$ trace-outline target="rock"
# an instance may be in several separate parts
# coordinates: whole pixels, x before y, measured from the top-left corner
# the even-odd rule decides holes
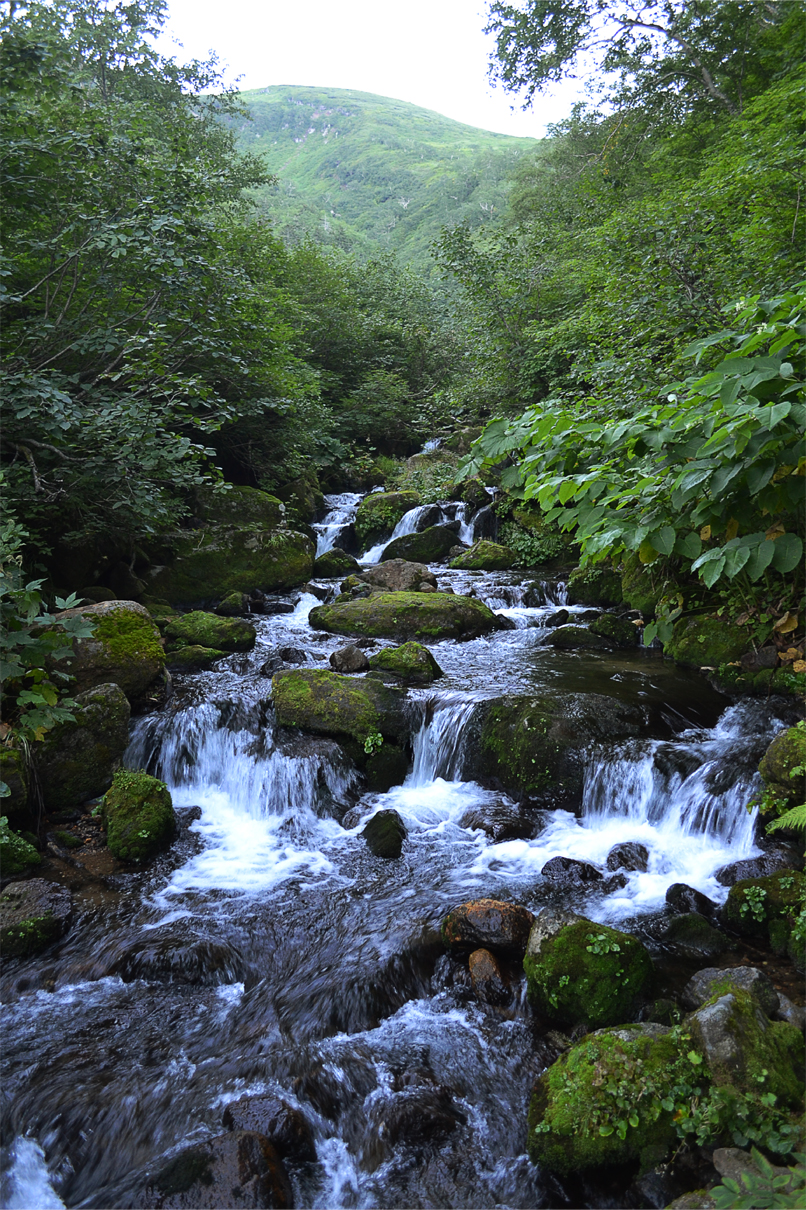
[[[108,789],[128,743],[130,708],[124,692],[116,684],[98,686],[75,696],[74,720],[58,723],[33,749],[44,805],[47,810],[69,809],[99,795]]]
[[[806,767],[806,729],[803,724],[799,724],[778,734],[767,749],[759,765],[759,772],[776,799],[790,807],[806,801],[806,776],[803,771]],[[792,773],[797,769],[802,770],[795,777]]]
[[[806,897],[806,875],[795,870],[786,870],[765,877],[741,880],[732,886],[720,914],[721,921],[725,926],[739,934],[768,944],[777,955],[788,954],[802,970],[804,960],[802,952],[790,944],[792,927]]]
[[[116,600],[64,611],[58,617],[63,618],[81,616],[94,623],[93,637],[74,640],[72,657],[57,662],[53,667],[76,677],[71,689],[74,694],[105,684],[118,684],[131,702],[143,696],[164,670],[165,660],[158,629],[146,608],[132,600]]]
[[[351,574],[356,574],[360,572],[360,565],[354,557],[338,547],[335,547],[325,552],[314,561],[313,568],[313,576],[324,579],[339,578]]]
[[[667,889],[665,899],[667,904],[679,913],[689,913],[696,912],[705,917],[712,918],[719,910],[719,905],[699,891],[685,884],[675,883]]]
[[[589,628],[592,633],[607,639],[619,647],[628,648],[635,647],[639,639],[639,628],[626,618],[609,613],[602,613],[590,623]]]
[[[726,968],[706,968],[697,972],[688,982],[682,992],[682,1001],[686,1008],[693,1009],[701,1007],[706,1001],[737,988],[742,989],[753,994],[768,1017],[776,1017],[780,1007],[779,996],[768,977],[757,968],[748,966]]]
[[[796,856],[797,867],[793,861],[793,851],[787,848],[771,848],[758,857],[745,859],[720,867],[715,874],[716,879],[722,886],[732,886],[738,881],[755,878],[762,878],[782,870],[799,867],[802,863]]]
[[[295,612],[295,605],[288,601],[272,600],[265,598],[263,602],[262,611],[263,615],[273,616],[289,614]]]
[[[499,629],[497,617],[482,603],[463,596],[435,593],[390,592],[373,595],[365,599],[337,601],[333,604],[316,607],[310,611],[309,622],[313,628],[341,634],[407,639],[436,640],[446,638],[472,638]]]
[[[778,662],[778,652],[774,645],[745,653],[741,658],[740,664],[743,672],[754,673],[775,668]]]
[[[403,743],[408,734],[409,725],[404,712],[404,695],[401,690],[387,686],[375,678],[352,680],[329,671],[317,669],[301,669],[275,673],[272,679],[272,697],[279,725],[297,727],[314,733],[354,739],[363,744],[369,736],[378,733],[387,739]]]
[[[538,695],[521,696],[509,695],[480,704],[477,709],[481,724],[479,743],[469,757],[469,766],[463,775],[485,782],[495,778],[513,796],[550,796],[554,805],[574,805],[581,801],[588,752],[595,744],[641,735],[644,728],[644,713],[638,708],[598,694],[553,693],[548,691]]]
[[[755,1181],[763,1180],[761,1171],[753,1161],[751,1154],[738,1148],[731,1148],[724,1147],[715,1149],[712,1155],[712,1163],[723,1180],[733,1180],[741,1184],[743,1176]],[[787,1167],[773,1166],[773,1181],[780,1177],[786,1179],[792,1175]],[[749,1187],[750,1182],[745,1182],[745,1188]]]
[[[349,645],[331,654],[329,661],[332,668],[339,673],[356,673],[366,671],[370,666],[370,662],[362,650],[354,645]]]
[[[151,982],[188,986],[218,986],[243,981],[245,974],[245,964],[240,954],[228,943],[215,938],[188,934],[180,925],[166,926],[148,932],[117,953],[114,962],[104,974],[117,975],[126,983],[141,979]]]
[[[541,870],[542,876],[563,885],[572,886],[601,881],[603,877],[602,873],[592,865],[586,862],[561,856],[557,856],[545,863]]]
[[[40,855],[30,842],[16,832],[9,829],[7,816],[0,816],[0,877],[6,879],[30,872],[32,868],[41,862]]]
[[[372,816],[362,831],[362,836],[373,855],[386,859],[396,859],[401,856],[403,842],[407,836],[407,830],[398,812],[390,809],[382,809]]]
[[[165,631],[166,642],[172,647],[197,646],[227,652],[243,652],[251,650],[254,646],[256,638],[256,630],[252,624],[237,618],[226,618],[202,611],[193,611],[182,616],[169,624]]]
[[[474,477],[466,480],[461,487],[461,500],[470,506],[474,511],[490,504],[490,495],[480,479]]]
[[[394,743],[385,741],[379,750],[374,751],[365,761],[362,771],[367,788],[377,793],[386,793],[392,786],[403,784],[408,773],[410,762],[406,751]]]
[[[315,1162],[317,1157],[312,1130],[303,1113],[276,1096],[251,1096],[228,1103],[221,1122],[227,1130],[254,1131],[267,1138],[282,1158],[297,1162]]]
[[[522,814],[516,805],[502,802],[470,808],[459,821],[459,827],[483,831],[490,839],[496,843],[512,839],[532,839],[541,829],[540,824]]]
[[[376,492],[364,497],[360,504],[356,514],[355,527],[359,543],[366,549],[376,544],[391,534],[400,519],[409,511],[420,504],[420,495],[415,491],[402,491],[400,492]]]
[[[222,1206],[232,1210],[249,1210],[268,1207],[284,1210],[293,1205],[290,1182],[277,1152],[267,1138],[254,1131],[239,1130],[204,1141],[182,1151],[167,1162],[146,1190],[144,1204],[162,1210],[219,1210]]]
[[[564,625],[554,630],[544,641],[545,645],[562,650],[588,649],[597,650],[608,650],[614,646],[610,639],[602,637],[586,627],[575,625]]]
[[[504,1006],[510,1003],[512,998],[512,989],[502,970],[496,957],[486,949],[481,948],[472,952],[469,957],[469,968],[473,990],[476,996],[481,1002],[494,1006]]]
[[[225,617],[239,617],[249,612],[249,603],[250,599],[247,593],[240,592],[230,592],[218,605],[215,612],[219,615]]]
[[[438,525],[429,527],[417,533],[403,535],[391,541],[384,550],[381,560],[400,559],[426,564],[437,562],[445,558],[456,541],[456,533],[453,528]]]
[[[21,749],[0,745],[0,780],[8,786],[8,794],[2,801],[0,808],[9,817],[13,823],[19,819],[25,820],[29,813],[29,772],[25,754]]]
[[[508,547],[482,538],[467,550],[451,561],[450,566],[457,569],[490,571],[510,569],[515,563],[517,559],[515,552]]]
[[[679,589],[669,572],[667,559],[658,558],[651,564],[642,564],[637,553],[625,554],[622,566],[621,585],[623,601],[632,608],[639,610],[646,617],[652,617],[660,600],[664,597],[678,597]]]
[[[683,1194],[669,1203],[667,1210],[715,1210],[717,1204],[714,1198],[708,1190],[702,1189]]]
[[[375,1159],[376,1164],[386,1158],[390,1148],[399,1145],[418,1149],[444,1140],[457,1126],[466,1122],[466,1116],[455,1100],[450,1088],[434,1084],[404,1087],[396,1093],[378,1098],[370,1108],[367,1122],[370,1132],[375,1132],[380,1153]]]
[[[442,923],[442,940],[450,950],[471,951],[482,948],[519,957],[523,956],[535,917],[525,906],[489,899],[482,899],[467,902],[452,909]]]
[[[637,842],[624,842],[613,847],[608,854],[606,861],[606,868],[611,871],[622,869],[635,872],[646,872],[648,868],[649,851],[646,846]]]
[[[587,605],[608,608],[621,604],[622,600],[621,579],[618,573],[606,565],[598,565],[584,569],[578,568],[572,572],[568,582],[568,603],[574,605]]]
[[[296,479],[277,489],[277,497],[286,504],[286,516],[293,522],[309,523],[316,519],[318,514],[323,513],[325,506],[324,497],[320,487],[316,471],[312,467]]]
[[[277,649],[277,654],[284,663],[299,665],[304,665],[308,663],[307,652],[303,649],[291,646],[287,646]]]
[[[92,604],[117,600],[117,594],[110,588],[99,585],[88,586],[79,589],[76,595],[83,601],[88,601]]]
[[[407,560],[402,558],[390,558],[375,566],[367,568],[360,573],[359,579],[373,588],[389,591],[409,591],[414,592],[437,588],[437,580],[426,564]]]
[[[224,651],[193,644],[173,650],[167,657],[167,667],[169,671],[189,674],[213,669],[214,664],[229,653]]]
[[[391,673],[408,682],[419,684],[431,683],[435,679],[444,675],[442,670],[429,650],[420,644],[412,641],[395,648],[386,648],[370,657],[368,663],[369,667]]]
[[[715,616],[696,616],[682,619],[675,623],[672,638],[664,647],[664,655],[685,666],[698,667],[715,667],[738,660],[752,643],[750,632],[745,628]]]
[[[797,1028],[802,1032],[806,1032],[806,1007],[795,1005],[791,1000],[782,993],[778,991],[779,1005],[779,1009],[777,1015],[778,1019],[784,1021]]]
[[[10,883],[0,895],[0,947],[5,957],[20,957],[33,953],[61,937],[69,926],[72,916],[72,897],[67,889],[41,879],[30,879],[20,883]]]
[[[630,1019],[640,1000],[645,997],[653,979],[653,966],[647,950],[636,938],[570,912],[544,909],[537,917],[529,937],[524,963],[529,998],[536,1010],[544,1016],[569,1024],[586,1023],[590,1029]]]
[[[103,816],[107,834],[107,846],[115,857],[128,862],[143,862],[171,843],[176,831],[176,820],[169,791],[161,781],[142,772],[119,770],[115,775],[111,789],[104,795]]]
[[[492,506],[488,504],[477,512],[473,520],[472,536],[474,541],[485,539],[495,541],[498,534],[498,518]]]
[[[567,609],[561,608],[553,613],[543,621],[543,625],[547,627],[553,627],[564,626],[569,620],[571,615]]]
[[[729,940],[698,913],[689,913],[676,916],[661,934],[659,939],[663,944],[671,947],[681,955],[695,959],[715,957],[731,948]]]

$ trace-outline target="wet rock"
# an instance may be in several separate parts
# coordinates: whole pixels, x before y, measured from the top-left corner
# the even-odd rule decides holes
[[[122,769],[115,773],[112,786],[104,797],[102,813],[107,835],[107,845],[114,857],[129,862],[141,862],[147,860],[169,844],[176,834],[176,821],[170,793],[164,783],[145,773]]]
[[[284,663],[298,665],[303,665],[307,663],[307,652],[303,649],[291,646],[285,646],[277,649],[277,654]]]
[[[166,665],[169,671],[188,674],[211,670],[217,661],[226,655],[226,651],[209,648],[194,644],[183,647],[169,653]]]
[[[265,615],[276,616],[294,613],[296,607],[292,602],[279,600],[272,600],[267,597],[263,600],[261,612]]]
[[[416,684],[426,684],[444,675],[443,671],[430,651],[423,645],[413,641],[394,648],[385,648],[371,657],[368,662],[370,667],[393,674],[408,682]]]
[[[45,809],[56,810],[77,806],[107,790],[127,746],[130,708],[124,692],[115,684],[97,686],[75,696],[74,720],[58,723],[33,750]]]
[[[608,613],[603,613],[591,622],[589,628],[591,632],[607,639],[619,647],[628,648],[635,647],[639,637],[639,630],[629,619]]]
[[[375,856],[386,859],[396,859],[401,856],[403,842],[407,836],[406,827],[397,811],[390,809],[383,809],[372,816],[363,830],[362,835],[369,849]]]
[[[653,978],[653,968],[648,952],[636,938],[568,911],[544,909],[537,917],[530,933],[524,963],[529,999],[538,1012],[547,1017],[568,1024],[585,1023],[592,1029],[631,1019],[637,1005],[646,995]]]
[[[622,889],[628,885],[628,877],[623,872],[618,872],[604,879],[599,887],[601,893],[608,895]]]
[[[30,879],[24,882],[9,884],[0,895],[0,949],[6,958],[24,956],[35,952],[61,937],[67,930],[72,918],[72,897],[67,889],[41,879]]]
[[[788,954],[801,970],[804,964],[803,948],[795,946],[791,936],[793,923],[806,897],[806,875],[794,870],[785,870],[765,877],[741,880],[733,885],[719,915],[722,923],[734,932],[769,945],[777,955]]]
[[[742,989],[753,994],[768,1017],[776,1017],[780,1007],[779,996],[768,977],[757,968],[748,966],[725,968],[706,968],[697,972],[688,982],[682,992],[682,1001],[687,1009],[696,1009],[715,996],[736,988]]]
[[[340,578],[352,574],[357,574],[361,571],[359,562],[350,554],[338,547],[334,547],[315,559],[313,567],[313,574],[317,577],[325,579]]]
[[[742,672],[756,673],[774,668],[778,661],[778,653],[776,647],[764,647],[756,651],[745,652],[740,661]]]
[[[466,551],[451,561],[450,566],[457,569],[489,571],[507,570],[515,564],[517,557],[514,551],[508,547],[485,539],[478,540]]]
[[[293,1205],[290,1182],[277,1152],[268,1139],[256,1132],[241,1130],[219,1136],[184,1150],[167,1162],[148,1187],[146,1205],[161,1210],[219,1210],[222,1206],[232,1210],[270,1207],[285,1210]]]
[[[195,645],[226,652],[245,652],[253,649],[256,639],[256,630],[252,624],[241,619],[232,617],[223,617],[202,611],[193,611],[178,618],[165,628],[166,645],[173,648]]]
[[[683,619],[675,623],[672,639],[664,647],[664,655],[685,666],[700,667],[714,667],[740,660],[741,656],[752,644],[750,632],[745,628],[716,617],[697,616]]]
[[[602,873],[592,865],[586,862],[561,856],[557,856],[545,863],[541,871],[542,876],[550,879],[562,885],[572,886],[601,881],[603,877]]]
[[[437,588],[437,579],[425,563],[411,561],[401,558],[390,558],[377,565],[361,571],[358,578],[374,589],[399,592],[414,592]]]
[[[556,629],[544,641],[545,645],[562,650],[588,649],[601,650],[607,650],[613,647],[612,641],[597,634],[585,627],[576,625],[565,625]]]
[[[366,758],[363,764],[362,771],[367,788],[376,793],[386,793],[392,786],[403,784],[408,773],[410,761],[406,750],[391,742],[385,741],[381,747]],[[360,767],[362,754],[358,752],[357,757]]]
[[[391,534],[400,519],[409,511],[420,504],[420,495],[415,491],[372,493],[364,497],[358,507],[355,523],[355,531],[362,548],[368,548],[376,544]]]
[[[542,829],[540,823],[523,815],[517,806],[507,803],[494,803],[470,808],[459,821],[459,827],[475,830],[481,830],[495,843],[512,839],[532,839]]]
[[[309,620],[311,627],[339,634],[425,640],[474,638],[500,628],[495,614],[480,602],[466,597],[441,593],[387,592],[372,595],[365,599],[337,600],[334,604],[316,607],[310,611]]]
[[[778,1019],[784,1021],[797,1028],[802,1032],[806,1032],[806,1007],[795,1005],[791,1000],[782,993],[778,991],[779,1005],[779,1009],[777,1015]]]
[[[368,1117],[368,1127],[375,1132],[378,1140],[388,1148],[398,1145],[417,1147],[440,1141],[453,1132],[457,1126],[466,1122],[466,1114],[456,1102],[450,1088],[438,1085],[405,1088],[393,1095],[381,1098],[371,1107]]]
[[[510,1003],[512,998],[512,989],[502,970],[497,958],[487,949],[480,948],[472,952],[469,957],[469,968],[473,991],[479,1000],[492,1006],[504,1006]]]
[[[315,596],[320,601],[326,601],[332,590],[328,587],[312,582],[303,585],[301,590],[303,594],[307,594]]]
[[[218,986],[243,981],[245,973],[245,966],[242,956],[227,943],[211,937],[188,936],[181,928],[155,930],[138,939],[116,957],[108,973],[120,976],[125,984],[141,978],[150,982],[196,986]],[[243,1125],[243,1129],[258,1129]]]
[[[332,653],[329,660],[330,665],[336,672],[346,674],[364,672],[370,667],[370,662],[362,650],[354,645],[349,645]]]
[[[477,510],[490,504],[490,495],[481,480],[475,477],[467,479],[462,485],[461,490],[461,497],[462,501],[469,505],[472,510]]]
[[[694,958],[704,958],[715,957],[731,948],[729,940],[698,913],[688,913],[676,917],[661,934],[659,939],[665,945],[670,947],[683,956]]]
[[[776,1184],[780,1196],[795,1191],[795,1186],[789,1187],[793,1174],[788,1167],[772,1165],[772,1177],[764,1175],[754,1162],[751,1154],[738,1148],[721,1147],[714,1150],[712,1157],[712,1163],[723,1180],[734,1180],[746,1189],[750,1188],[752,1182],[761,1182],[765,1185],[770,1179],[781,1183]]]
[[[667,889],[665,899],[667,904],[678,913],[690,913],[694,912],[711,919],[719,910],[719,905],[701,892],[685,884],[675,883]]]
[[[445,991],[449,992],[457,999],[462,1002],[471,998],[473,991],[469,968],[462,954],[458,953],[446,953],[440,956],[436,962],[431,984],[434,994]]]
[[[608,566],[598,565],[583,569],[578,567],[572,572],[568,582],[568,603],[574,605],[587,605],[608,608],[621,604],[622,600],[621,576]]]
[[[276,672],[282,669],[285,663],[277,650],[272,650],[268,657],[261,666],[259,671],[262,676],[270,677]]]
[[[646,846],[637,842],[624,842],[613,847],[608,854],[606,861],[606,869],[613,871],[622,869],[634,872],[646,872],[648,867],[649,852]]]
[[[742,880],[762,878],[793,867],[793,850],[785,849],[770,849],[758,857],[741,860],[721,867],[716,871],[716,879],[721,885],[730,887]]]
[[[400,536],[390,542],[383,552],[382,560],[395,559],[403,559],[425,564],[438,562],[445,558],[450,550],[456,542],[456,533],[453,527],[442,525],[434,525],[419,532]]]
[[[404,710],[404,694],[400,689],[385,685],[377,678],[351,679],[330,671],[315,669],[300,669],[275,674],[272,679],[272,697],[279,725],[296,727],[319,734],[351,738],[363,745],[369,735],[378,734],[393,741],[404,742],[408,734],[409,723]]]
[[[95,628],[91,637],[74,640],[72,656],[53,665],[56,670],[68,673],[76,679],[70,690],[78,693],[106,684],[117,684],[131,702],[144,696],[163,671],[165,662],[159,631],[145,606],[130,600],[115,600],[63,611],[59,618],[81,617],[93,622]]]
[[[224,1111],[222,1123],[227,1130],[255,1131],[268,1139],[282,1158],[296,1162],[315,1162],[317,1157],[312,1130],[303,1113],[276,1096],[256,1096],[242,1098],[229,1104]]]
[[[737,987],[689,1015],[686,1022],[694,1047],[702,1054],[712,1081],[718,1087],[731,1087],[755,1098],[772,1094],[777,1100],[776,1108],[784,1113],[802,1110],[803,1088],[804,1039],[798,1030],[785,1022],[769,1022],[754,995]],[[765,1070],[765,1082],[761,1088],[756,1076]]]
[[[249,607],[250,599],[247,593],[239,592],[232,592],[222,599],[222,600],[216,608],[216,613],[224,617],[239,617],[249,612]]]
[[[482,948],[519,957],[523,957],[534,918],[533,913],[523,906],[491,899],[481,899],[464,903],[452,909],[442,923],[442,939],[451,950],[470,951]]]
[[[787,729],[776,736],[767,749],[759,765],[759,772],[776,799],[790,807],[806,801],[806,776],[803,771],[806,767],[806,730],[802,724]],[[802,772],[792,776],[798,768]]]
[[[561,608],[550,615],[543,621],[543,625],[547,627],[556,627],[563,626],[568,622],[571,615],[567,609]]]

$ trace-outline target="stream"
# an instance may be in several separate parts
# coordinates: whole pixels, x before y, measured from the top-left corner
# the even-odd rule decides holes
[[[319,600],[309,592],[285,594],[294,612],[253,618],[259,637],[252,653],[227,657],[211,672],[176,678],[174,696],[163,710],[134,720],[125,763],[166,780],[182,827],[172,848],[142,872],[119,874],[76,892],[73,924],[63,940],[38,958],[8,963],[3,981],[3,1204],[9,1208],[132,1206],[144,1172],[188,1144],[220,1134],[224,1107],[247,1094],[274,1093],[302,1110],[314,1130],[318,1162],[288,1166],[297,1207],[535,1207],[573,1205],[526,1157],[526,1109],[533,1080],[559,1053],[551,1036],[536,1022],[521,990],[507,1010],[479,1004],[439,941],[439,924],[451,906],[476,897],[506,898],[533,908],[557,902],[640,935],[664,907],[667,887],[683,881],[721,903],[728,893],[714,878],[721,864],[756,854],[753,817],[744,807],[758,786],[756,764],[775,733],[791,721],[783,699],[728,701],[700,676],[675,667],[653,652],[560,652],[544,645],[547,617],[565,602],[564,584],[520,572],[461,572],[434,566],[441,587],[474,594],[515,626],[476,640],[430,645],[445,675],[431,687],[409,690],[414,739],[409,776],[386,794],[368,793],[335,742],[283,732],[274,723],[266,661],[275,649],[296,648],[307,666],[320,666],[349,640],[310,629],[307,613]],[[644,709],[645,735],[589,752],[581,811],[556,810],[536,838],[495,841],[461,820],[511,800],[469,779],[477,704],[502,693],[599,692]],[[548,887],[540,869],[553,856],[567,856],[603,866],[611,847],[636,840],[649,849],[648,868],[608,895],[594,882],[567,892]],[[360,834],[370,814],[390,806],[399,812],[409,832],[399,861],[372,857]],[[320,551],[330,549],[352,519],[360,496],[329,497],[329,516],[318,525]],[[473,526],[459,505],[436,506],[472,541]],[[412,1108],[444,1126],[429,1139],[411,1125]],[[423,510],[412,510],[397,528],[422,526]]]

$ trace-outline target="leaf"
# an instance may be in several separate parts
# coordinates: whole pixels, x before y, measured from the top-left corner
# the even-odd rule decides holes
[[[786,634],[796,630],[798,627],[798,615],[796,612],[788,611],[773,624],[773,631],[782,634]]]
[[[686,558],[693,560],[699,556],[702,550],[702,541],[699,535],[695,532],[691,532],[683,537],[678,536],[675,545],[675,552]]]
[[[746,567],[747,573],[752,582],[759,579],[771,562],[775,551],[775,544],[770,541],[761,541],[752,551]]]
[[[667,525],[654,533],[648,539],[658,554],[666,556],[671,555],[674,548],[676,536],[675,530],[671,526]]]
[[[771,566],[780,573],[786,574],[794,570],[800,563],[803,557],[803,542],[797,535],[790,533],[784,533],[775,541]]]
[[[726,528],[726,537],[729,541],[734,539],[738,535],[739,523],[735,518],[731,517]]]
[[[702,527],[699,534],[700,539],[704,542],[710,540],[712,531],[710,523]]]
[[[658,553],[652,543],[649,539],[645,539],[641,544],[639,548],[638,555],[639,559],[642,564],[647,564],[653,562],[657,557]]]
[[[614,1131],[614,1127],[610,1124],[604,1124],[599,1127],[599,1132],[600,1136],[605,1137],[612,1135]]]

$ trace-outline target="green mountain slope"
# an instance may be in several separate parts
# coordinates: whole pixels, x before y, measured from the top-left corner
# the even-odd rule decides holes
[[[284,238],[295,241],[308,234],[315,240],[370,254],[389,249],[423,268],[428,262],[428,246],[444,226],[452,227],[466,219],[474,227],[497,219],[503,210],[509,187],[508,179],[517,161],[538,146],[537,140],[507,136],[476,129],[408,103],[350,90],[286,86],[276,86],[241,93],[252,117],[237,127],[240,148],[262,155],[279,184],[260,191],[260,200]]]

